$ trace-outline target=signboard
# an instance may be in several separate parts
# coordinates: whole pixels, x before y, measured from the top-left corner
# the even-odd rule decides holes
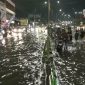
[[[83,12],[84,18],[85,16],[85,10],[84,8]]]
[[[20,23],[23,27],[24,26],[28,25],[28,19],[20,19]]]

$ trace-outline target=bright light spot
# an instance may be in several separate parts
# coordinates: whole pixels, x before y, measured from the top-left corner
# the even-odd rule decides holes
[[[63,9],[58,10],[61,12],[62,10]]]
[[[84,18],[85,16],[85,10],[84,8],[83,12]]]
[[[35,24],[33,21],[33,26],[34,28]]]
[[[71,17],[69,14],[68,17]]]
[[[16,22],[13,21],[10,23],[14,24]]]
[[[22,35],[23,34],[19,33],[18,34],[19,39],[22,39]]]
[[[34,28],[31,28],[31,32],[33,33],[34,32]]]
[[[77,14],[77,12],[74,13]]]
[[[25,31],[25,28],[23,28],[23,31]]]
[[[65,14],[64,16],[66,17],[68,15]]]
[[[56,27],[61,27],[58,25],[56,25]]]
[[[13,32],[12,31],[12,36],[15,37],[17,36],[17,34]]]
[[[24,41],[19,41],[18,45],[19,44],[22,44],[23,42]]]
[[[80,27],[78,25],[77,30],[80,30]]]
[[[17,29],[12,30],[15,32],[17,32]]]
[[[64,25],[66,24],[61,24]]]
[[[18,32],[23,32],[23,30],[22,29],[18,29]]]
[[[5,45],[6,42],[4,38],[2,41],[3,46],[4,45]]]
[[[18,39],[18,37],[14,37],[14,38],[15,43]]]
[[[83,27],[82,27],[84,31],[85,29],[84,25]]]
[[[0,32],[0,40],[4,39],[3,38],[3,36]]]
[[[10,20],[6,20],[6,23],[10,22],[8,21]]]
[[[47,2],[47,1],[45,1],[44,3],[46,6]]]
[[[5,34],[5,32],[6,31],[2,30],[2,33]]]
[[[12,36],[9,34],[6,36],[9,38]]]
[[[81,12],[79,12],[79,14],[84,14]]]
[[[61,1],[57,1],[58,5],[60,2]]]

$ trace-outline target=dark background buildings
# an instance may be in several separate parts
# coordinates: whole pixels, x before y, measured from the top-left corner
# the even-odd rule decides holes
[[[40,14],[44,17],[48,16],[47,15],[47,6],[45,5],[44,4],[45,1],[48,1],[46,0],[15,0],[16,6],[16,13],[18,14],[15,14],[19,17],[23,17],[21,16],[26,17],[29,15],[27,14],[35,13]],[[60,2],[59,6],[57,3],[58,0],[50,0],[51,2],[51,7],[52,13],[51,11],[52,15],[53,15],[57,13],[59,12],[57,11],[61,8],[65,13],[73,14],[74,11],[80,11],[84,9],[85,7],[85,0],[59,0]],[[36,13],[35,11],[36,9]]]

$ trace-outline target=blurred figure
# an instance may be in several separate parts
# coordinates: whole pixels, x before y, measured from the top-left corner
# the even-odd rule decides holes
[[[72,41],[72,32],[71,27],[68,27],[68,37],[69,41]]]
[[[0,20],[0,33],[1,31],[1,18]]]
[[[50,85],[49,81],[49,77],[51,74],[51,66],[48,64],[46,64],[46,75],[47,73],[46,80],[46,85]]]
[[[2,30],[0,26],[0,34]]]
[[[3,35],[3,37],[7,37],[7,28],[4,28],[4,32],[5,32]]]
[[[9,26],[7,22],[4,22],[4,24],[3,29],[5,33],[4,32],[3,37],[7,37],[7,32],[9,28]]]
[[[58,53],[59,53],[60,56],[62,52],[63,43],[61,39],[58,43],[57,48],[56,48]]]
[[[62,35],[61,30],[61,28],[57,28],[57,31],[56,32],[58,40],[60,40],[62,36],[61,33]]]
[[[80,38],[83,39],[84,37],[84,33],[83,29],[80,29]]]
[[[64,48],[62,49],[66,50],[67,49],[68,39],[68,34],[65,30],[65,29],[62,30],[62,34],[63,46]]]
[[[78,30],[76,30],[75,35],[75,40],[77,41],[79,37],[79,33]]]

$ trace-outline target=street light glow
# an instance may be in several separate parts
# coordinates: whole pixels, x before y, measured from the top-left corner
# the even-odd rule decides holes
[[[65,14],[64,16],[66,17],[68,15]]]
[[[45,1],[44,3],[46,6],[47,2],[47,1]]]
[[[72,17],[69,15],[68,13],[68,17]]]
[[[58,10],[61,12],[62,10],[63,9]]]
[[[61,1],[57,1],[58,5],[60,2]]]
[[[74,13],[77,14],[77,12]]]

